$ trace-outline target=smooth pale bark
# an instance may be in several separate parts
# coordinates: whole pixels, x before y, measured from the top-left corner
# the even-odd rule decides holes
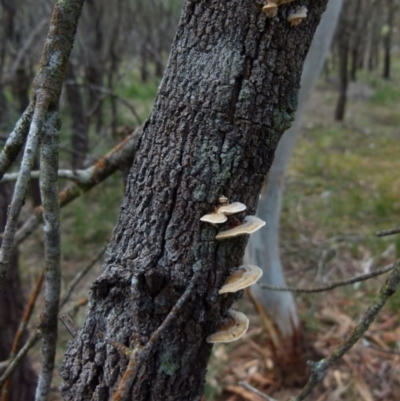
[[[205,341],[206,337],[216,331],[218,324],[239,294],[217,295],[231,268],[241,265],[247,240],[246,236],[218,242],[214,239],[218,229],[199,220],[201,216],[211,211],[223,193],[232,201],[241,201],[248,206],[248,214],[254,213],[265,175],[269,169],[280,137],[290,124],[296,107],[302,66],[313,35],[327,0],[310,1],[307,20],[293,29],[286,20],[288,11],[294,8],[293,4],[282,6],[276,19],[267,19],[261,10],[262,5],[250,0],[186,0],[165,74],[151,115],[144,127],[130,175],[118,222],[113,234],[101,275],[92,286],[84,327],[69,344],[60,373],[64,380],[61,388],[64,400],[110,400],[117,387],[121,389],[120,377],[126,372],[128,360],[107,338],[133,349],[146,351],[144,361],[133,369],[136,373],[126,380],[125,396],[113,399],[196,401],[200,400],[204,384],[206,369],[212,346]],[[170,313],[179,300],[179,311],[172,318]],[[164,328],[160,334],[153,335],[160,326]],[[194,287],[188,297],[185,290]]]
[[[315,35],[304,65],[299,96],[299,102],[294,121],[290,129],[285,132],[280,141],[276,151],[274,161],[268,174],[267,181],[264,185],[257,211],[257,216],[267,222],[266,228],[252,235],[247,250],[246,258],[248,263],[257,265],[262,268],[264,273],[259,282],[279,286],[286,286],[279,249],[279,223],[282,204],[284,177],[297,135],[300,129],[306,104],[321,72],[328,51],[331,43],[342,4],[342,0],[331,0],[322,18]],[[301,327],[292,293],[263,290],[259,285],[253,285],[250,290],[251,297],[262,317],[275,355],[276,362],[281,369],[282,377],[286,382],[295,382],[302,379],[306,373],[301,333]],[[293,369],[295,365],[299,367],[303,365],[301,369]]]

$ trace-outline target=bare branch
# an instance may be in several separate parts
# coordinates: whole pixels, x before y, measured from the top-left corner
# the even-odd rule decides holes
[[[73,315],[82,307],[87,305],[88,301],[88,297],[86,296],[77,301],[68,309],[66,313]]]
[[[76,170],[60,169],[57,173],[59,178],[63,178],[67,179],[84,184],[88,182],[90,178],[87,170]],[[3,183],[17,180],[19,173],[9,173],[4,175],[0,182]],[[29,177],[36,179],[40,177],[40,171],[32,171]]]
[[[48,18],[43,18],[31,32],[30,36],[26,40],[22,45],[19,50],[12,64],[10,69],[7,73],[6,77],[3,81],[3,85],[8,84],[12,80],[15,75],[17,70],[24,59],[27,53],[32,46],[33,43],[38,36],[48,24]]]
[[[13,131],[10,134],[2,151],[0,155],[0,179],[4,174],[16,159],[24,144],[28,133],[34,109],[33,105],[30,104],[18,121],[15,126]]]
[[[376,232],[376,236],[381,237],[392,235],[400,233],[400,227],[396,227],[396,228],[389,229]]]
[[[36,332],[27,342],[21,349],[18,353],[16,357],[11,361],[9,361],[8,367],[4,373],[0,378],[0,388],[1,388],[13,372],[18,366],[24,357],[27,353],[38,341],[41,337],[41,333],[40,332]]]
[[[393,270],[385,283],[380,289],[378,294],[373,301],[356,326],[351,332],[328,357],[317,362],[308,361],[311,368],[311,374],[308,382],[306,385],[296,397],[292,397],[290,401],[303,401],[323,378],[328,368],[329,368],[339,360],[345,353],[349,351],[352,347],[363,335],[368,329],[370,325],[384,306],[389,297],[393,295],[397,290],[400,284],[400,262],[398,259]]]
[[[79,272],[70,283],[67,288],[64,294],[60,303],[60,309],[67,303],[72,293],[76,286],[80,281],[91,269],[103,256],[106,250],[107,246],[106,244],[105,246],[103,246],[99,253],[93,258],[85,268],[79,271]]]
[[[102,158],[93,166],[84,171],[89,175],[88,181],[84,184],[78,183],[72,185],[65,190],[59,193],[59,201],[62,208],[103,181],[107,178],[123,165],[127,163],[131,163],[133,159],[141,128],[140,128],[118,145],[106,155]],[[16,233],[15,242],[17,246],[23,241],[42,223],[42,207],[40,206],[35,209],[33,214]]]
[[[14,238],[17,228],[20,213],[25,200],[25,196],[28,185],[30,181],[30,172],[32,168],[38,143],[40,133],[46,114],[48,102],[41,102],[35,109],[31,124],[23,157],[21,164],[20,173],[16,183],[12,200],[9,208],[7,221],[2,243],[0,255],[0,289],[2,286],[9,264],[13,248]]]
[[[30,123],[29,131],[21,166],[9,212],[0,254],[0,289],[3,284],[8,267],[14,243],[14,238],[21,209],[25,199],[26,190],[30,180],[30,176],[38,142],[48,110],[58,110],[58,105],[69,56],[73,43],[84,0],[58,0],[55,5],[50,24],[49,32],[44,47],[38,71],[32,86],[31,102],[26,113],[17,125],[14,136],[6,144],[7,151],[2,151],[3,161],[2,167],[0,159],[0,171],[9,167],[19,152],[23,144],[22,138]],[[34,113],[30,122],[30,112]],[[48,121],[53,120],[49,117]]]
[[[44,270],[42,270],[35,284],[35,286],[30,296],[15,337],[13,343],[10,355],[9,361],[13,360],[19,349],[23,334],[24,334],[31,317],[32,313],[42,285],[44,277]],[[8,400],[9,395],[11,387],[11,375],[5,383],[2,394],[2,401]]]
[[[79,331],[79,327],[70,314],[69,312],[62,314],[59,318],[60,320],[71,335],[73,337],[75,337],[76,333]]]
[[[285,291],[297,293],[314,293],[328,291],[338,287],[348,285],[359,282],[381,275],[390,271],[394,269],[398,262],[396,262],[376,270],[372,272],[360,275],[347,279],[333,282],[329,284],[317,287],[303,288],[291,287],[287,287],[273,286],[266,284],[258,284],[263,288],[268,290],[277,291]]]
[[[40,328],[42,332],[41,365],[41,370],[36,391],[36,401],[47,401],[52,379],[56,349],[58,317],[61,287],[60,244],[60,209],[58,199],[58,183],[57,185],[59,130],[61,123],[58,111],[50,111],[43,129],[43,136],[41,145],[40,162],[41,166],[40,187],[43,209],[45,257],[45,276],[46,286],[44,311],[41,318]]]

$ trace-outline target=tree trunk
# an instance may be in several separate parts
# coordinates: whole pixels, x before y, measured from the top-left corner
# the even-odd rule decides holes
[[[145,125],[128,181],[126,194],[100,277],[93,284],[84,326],[69,345],[61,371],[64,382],[61,388],[65,400],[148,400],[200,401],[207,365],[212,346],[205,341],[206,337],[216,331],[218,325],[240,293],[219,296],[218,291],[232,268],[241,264],[247,240],[246,236],[220,241],[214,240],[218,229],[198,219],[211,211],[223,193],[232,201],[241,201],[248,206],[247,214],[254,213],[264,178],[271,164],[279,138],[291,123],[296,106],[302,65],[321,14],[325,8],[326,0],[310,1],[307,19],[297,27],[291,27],[286,20],[287,12],[293,9],[292,3],[281,7],[277,18],[268,20],[261,10],[262,5],[250,0],[233,0],[227,3],[216,0],[187,0],[152,114]],[[128,365],[127,357],[122,356],[112,340],[138,351]]]
[[[348,67],[349,45],[349,17],[345,11],[345,9],[342,11],[338,28],[339,32],[338,46],[339,64],[339,95],[336,106],[335,115],[335,121],[343,121],[345,113],[345,109],[347,100],[348,74]]]
[[[6,280],[3,291],[0,292],[0,326],[1,330],[0,353],[0,361],[4,361],[8,359],[12,348],[14,337],[19,326],[25,304],[25,300],[18,270],[18,251],[16,250],[13,254],[10,268],[7,273]],[[11,385],[8,389],[8,401],[30,401],[34,399],[37,380],[37,376],[31,365],[29,358],[25,357],[22,363],[13,373]],[[0,186],[0,223],[1,231],[3,231],[5,226],[8,207],[11,197],[11,193],[10,189],[5,183]]]
[[[256,232],[251,236],[247,250],[247,262],[261,267],[264,273],[259,282],[277,286],[286,286],[279,250],[279,220],[281,211],[283,192],[283,181],[295,140],[300,129],[305,108],[307,102],[320,74],[333,37],[343,0],[331,0],[323,16],[314,38],[309,52],[305,61],[301,81],[301,89],[299,93],[299,104],[292,127],[286,131],[280,141],[276,151],[274,160],[263,188],[262,194],[257,211],[257,215],[268,223],[265,230]],[[307,371],[302,336],[302,328],[297,313],[296,306],[292,293],[284,292],[267,291],[255,284],[250,289],[251,298],[263,319],[279,372],[284,384],[291,385],[301,382],[306,378]]]
[[[99,88],[103,88],[103,81],[104,71],[102,50],[104,41],[102,23],[101,25],[103,9],[101,3],[94,0],[86,0],[87,11],[91,16],[88,20],[91,26],[88,27],[87,34],[87,48],[86,46],[87,56],[85,74],[89,89],[89,96],[87,108],[90,113],[89,118],[93,116],[95,117],[95,123],[96,131],[99,135],[103,126],[103,96]]]
[[[384,33],[383,41],[384,53],[383,79],[390,79],[391,52],[392,36],[393,29],[394,25],[394,17],[396,6],[394,0],[387,0],[387,19],[386,24],[387,32]]]

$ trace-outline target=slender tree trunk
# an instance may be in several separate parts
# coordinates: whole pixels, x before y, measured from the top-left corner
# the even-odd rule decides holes
[[[338,48],[339,64],[339,95],[336,106],[335,115],[335,121],[343,121],[345,113],[345,109],[347,100],[348,74],[348,67],[349,45],[349,17],[345,11],[345,9],[342,11],[338,28],[339,32]]]
[[[6,282],[4,286],[4,290],[0,292],[0,361],[8,360],[15,335],[19,326],[25,304],[25,299],[19,275],[18,266],[18,249],[13,254],[11,265],[6,277]],[[8,401],[30,401],[34,399],[37,379],[36,373],[33,369],[29,358],[26,357],[21,364],[12,375],[12,383],[9,389],[8,397]],[[1,231],[3,231],[5,226],[7,215],[8,206],[11,198],[11,193],[10,188],[5,183],[0,186],[0,223]],[[0,393],[0,399],[2,394]]]
[[[309,52],[305,61],[301,82],[301,89],[299,93],[299,104],[292,127],[286,131],[280,141],[276,151],[274,161],[268,174],[267,181],[264,185],[257,211],[257,215],[268,223],[265,230],[257,232],[251,236],[247,250],[247,262],[261,267],[264,273],[260,282],[278,286],[286,286],[279,250],[279,224],[282,202],[284,177],[295,141],[301,126],[306,104],[315,85],[321,71],[335,31],[336,25],[342,4],[342,0],[331,0],[323,16],[314,38]],[[293,296],[290,292],[282,292],[266,291],[257,285],[250,287],[251,298],[263,319],[273,353],[280,372],[280,376],[286,385],[297,384],[305,379],[307,372],[302,329],[297,313],[296,306]]]
[[[354,82],[356,81],[356,72],[357,72],[360,47],[360,31],[359,27],[362,20],[362,11],[361,13],[362,5],[362,0],[356,0],[354,8],[354,11],[352,11],[351,23],[348,28],[351,34],[350,33],[351,48],[349,52],[351,55],[350,80]]]
[[[387,32],[385,32],[383,40],[384,54],[383,77],[385,79],[390,79],[391,54],[392,36],[393,29],[394,25],[394,21],[395,9],[396,9],[394,0],[386,0],[387,8],[387,19],[386,24]]]
[[[87,9],[91,16],[88,20],[91,24],[88,30],[89,34],[87,44],[87,51],[88,53],[86,69],[85,73],[87,82],[89,86],[89,96],[87,109],[90,111],[95,118],[95,122],[96,132],[99,134],[103,126],[103,96],[97,88],[102,87],[103,83],[104,70],[102,57],[103,43],[104,43],[103,32],[101,21],[103,10],[102,5],[94,0],[87,0],[86,3]]]
[[[247,214],[254,213],[264,178],[272,162],[275,149],[281,135],[290,125],[296,107],[302,65],[321,14],[325,8],[326,0],[310,1],[307,20],[295,28],[290,27],[285,17],[292,4],[282,6],[278,18],[268,20],[254,0],[233,0],[227,3],[216,0],[187,0],[152,114],[145,125],[128,181],[125,197],[101,275],[93,285],[84,326],[69,345],[61,371],[63,379],[62,394],[65,400],[149,400],[200,401],[211,345],[204,340],[216,330],[222,318],[240,293],[218,296],[218,291],[231,269],[241,264],[248,237],[239,237],[219,242],[215,240],[216,228],[199,220],[201,216],[211,211],[223,193],[232,201],[241,201],[248,206]],[[131,360],[127,371],[128,361],[107,338],[141,352]]]
[[[72,169],[80,169],[84,167],[89,145],[88,142],[88,134],[86,118],[84,104],[79,86],[74,84],[66,84],[66,94],[69,105],[72,122]],[[72,83],[76,83],[76,77],[73,66],[70,62],[67,69],[66,78]]]

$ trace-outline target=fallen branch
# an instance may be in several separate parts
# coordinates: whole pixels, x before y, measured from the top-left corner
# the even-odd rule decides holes
[[[381,237],[392,235],[400,233],[400,227],[396,227],[396,228],[389,229],[376,232],[376,236]]]
[[[380,269],[378,269],[372,272],[360,275],[347,279],[333,282],[329,284],[321,286],[316,287],[304,288],[290,287],[286,287],[274,286],[266,284],[259,284],[262,288],[273,291],[284,291],[298,293],[314,293],[328,291],[336,288],[342,286],[348,285],[359,282],[381,275],[390,271],[394,269],[398,262],[393,263]]]

